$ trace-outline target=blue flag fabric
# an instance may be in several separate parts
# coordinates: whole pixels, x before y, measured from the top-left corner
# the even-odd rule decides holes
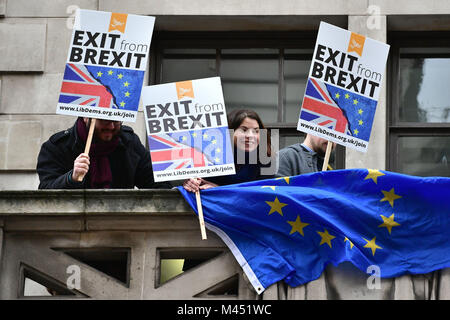
[[[87,69],[95,79],[108,89],[108,91],[112,94],[114,102],[114,108],[126,110],[137,111],[139,106],[140,96],[145,71],[140,70],[126,69],[111,68],[86,65]]]
[[[377,265],[381,272],[380,276],[388,278],[406,274],[422,274],[450,266],[450,178],[436,177],[423,178],[384,171],[363,169],[348,169],[323,172],[223,186],[201,191],[201,197],[205,223],[208,228],[218,234],[231,250],[257,292],[261,293],[273,283],[283,280],[292,287],[317,279],[329,262],[335,265],[348,260],[365,273],[368,266]],[[180,192],[198,215],[195,195],[178,186]]]
[[[343,111],[348,121],[348,124],[351,135],[358,138],[369,142],[372,126],[377,104],[377,100],[374,100],[341,88],[326,84],[330,96]]]

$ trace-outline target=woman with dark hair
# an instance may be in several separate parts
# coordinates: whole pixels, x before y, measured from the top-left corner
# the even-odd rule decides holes
[[[241,110],[234,110],[228,114],[228,125],[233,134],[232,139],[234,147],[234,159],[236,174],[223,176],[210,177],[206,180],[201,178],[195,178],[187,179],[182,185],[187,191],[194,192],[222,185],[226,185],[273,178],[276,170],[270,170],[272,161],[272,156],[270,134],[267,133],[267,144],[260,146],[261,131],[265,133],[265,128],[258,114],[251,110],[239,109]]]

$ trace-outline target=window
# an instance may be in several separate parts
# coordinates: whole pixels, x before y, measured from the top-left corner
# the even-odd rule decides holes
[[[302,141],[304,134],[296,130],[300,107],[302,101],[316,38],[316,32],[292,33],[224,33],[220,32],[208,33],[173,33],[158,33],[154,39],[154,61],[152,65],[152,84],[180,81],[215,76],[220,76],[226,105],[228,112],[234,109],[243,108],[253,109],[261,116],[262,120],[267,128],[279,130],[279,149]],[[334,158],[330,159],[330,164],[335,168],[344,168],[344,148],[339,147]]]
[[[391,47],[389,89],[390,112],[389,117],[389,151],[388,160],[390,170],[413,175],[424,176],[450,176],[450,47],[449,34],[435,33],[421,33],[417,34],[393,33],[390,37]]]

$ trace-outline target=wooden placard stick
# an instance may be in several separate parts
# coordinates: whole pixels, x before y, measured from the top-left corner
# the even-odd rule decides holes
[[[202,205],[200,195],[200,191],[196,191],[198,192],[195,192],[197,205],[198,212],[198,216],[200,225],[202,240],[203,240],[207,239],[205,225],[203,214]]]
[[[322,171],[326,171],[328,166],[330,156],[332,148],[332,142],[328,141],[327,146],[327,147],[323,164],[322,169]]]
[[[93,118],[89,120],[90,126],[85,148],[84,153],[89,154],[91,144],[95,126],[96,122],[96,120],[97,119]],[[80,182],[84,179],[84,175],[78,178],[79,183]]]

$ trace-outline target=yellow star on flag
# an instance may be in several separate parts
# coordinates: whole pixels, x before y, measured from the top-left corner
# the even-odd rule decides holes
[[[104,74],[103,73],[99,71],[98,73],[97,71],[97,76],[100,77]]]
[[[348,99],[350,98],[350,95],[349,94],[345,94],[345,98]]]
[[[382,224],[377,227],[386,227],[388,230],[390,235],[391,233],[392,227],[399,226],[400,226],[400,224],[394,221],[394,214],[393,214],[388,218],[382,215],[380,215],[383,220],[383,224]]]
[[[329,234],[326,228],[324,232],[317,231],[317,232],[321,237],[321,241],[319,245],[319,246],[325,243],[327,243],[328,244],[330,248],[332,248],[331,241],[332,239],[337,238],[334,236]]]
[[[300,233],[304,237],[303,228],[309,225],[308,223],[303,223],[301,220],[299,215],[297,215],[297,219],[294,221],[287,221],[291,226],[292,228],[290,232],[290,234],[292,234],[296,232]]]
[[[358,129],[355,129],[354,132],[355,135],[358,135],[359,132]]]
[[[368,169],[368,174],[365,178],[364,180],[371,179],[377,184],[377,178],[381,176],[386,175],[378,170]]]
[[[337,99],[341,96],[340,95],[339,93],[336,93],[335,96]]]
[[[282,209],[283,207],[287,205],[287,204],[279,202],[277,196],[273,202],[268,201],[264,201],[271,207],[269,214],[270,216],[273,212],[277,212],[282,216],[283,216]]]
[[[359,120],[358,123],[359,125],[363,125],[363,120]]]
[[[117,77],[118,79],[122,79],[123,78],[123,74],[118,74]]]
[[[123,107],[125,106],[125,102],[123,100],[121,103],[120,101],[120,106]]]
[[[123,85],[126,87],[130,86],[128,85],[130,84],[126,81]]]
[[[197,133],[194,132],[192,135],[194,138],[197,136]]]
[[[352,249],[354,245],[347,237],[345,237],[344,242],[349,241],[350,245],[350,249]]]
[[[208,136],[205,132],[203,135],[204,140],[205,139],[209,137]]]
[[[110,69],[108,72],[108,75],[112,75],[113,73],[112,69],[111,71]]]
[[[354,105],[357,105],[358,104],[358,100],[354,99],[353,102]]]
[[[260,188],[271,188],[274,192],[276,187],[277,186],[263,186]]]
[[[216,144],[217,142],[217,140],[215,139],[211,141],[212,144]]]
[[[128,92],[125,92],[125,97],[129,97],[130,96],[130,92],[126,91]]]
[[[381,249],[383,248],[375,244],[376,237],[375,237],[371,240],[370,241],[364,238],[363,239],[368,243],[363,247],[366,248],[370,248],[372,251],[374,257],[376,249]]]
[[[220,147],[219,149],[218,147],[215,151],[218,153],[222,152],[221,151]]]
[[[397,199],[402,198],[402,196],[396,195],[393,187],[389,192],[387,191],[382,190],[383,195],[384,193],[384,198],[381,199],[380,202],[386,201],[390,201],[389,202],[392,208],[394,205],[394,201]]]
[[[289,183],[289,181],[290,177],[278,177],[280,178],[276,178],[276,180],[284,179],[288,185]]]
[[[358,112],[360,115],[364,112],[363,111],[362,109],[359,109]]]

